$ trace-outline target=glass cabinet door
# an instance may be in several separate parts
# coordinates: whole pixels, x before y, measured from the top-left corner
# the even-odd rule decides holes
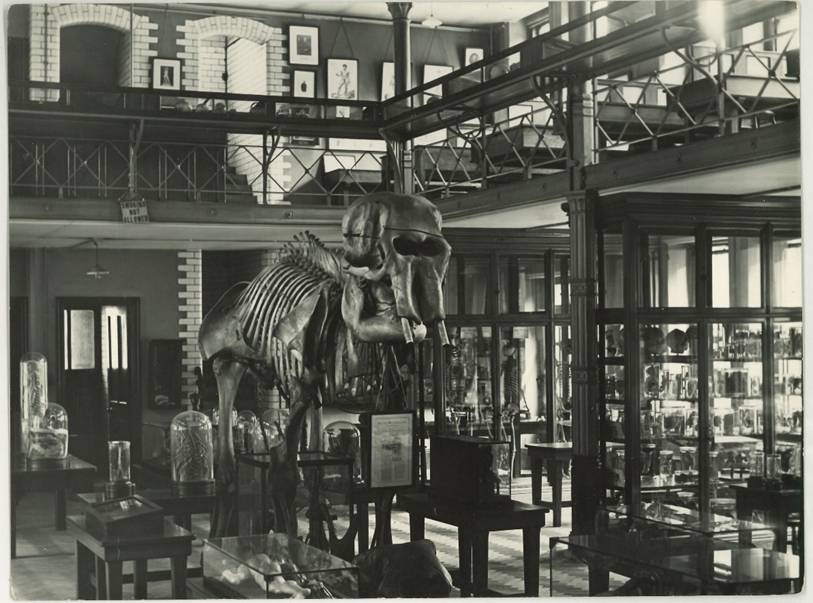
[[[605,443],[605,455],[604,462],[609,481],[608,486],[622,487],[624,483],[625,468],[624,429],[625,398],[624,355],[624,339],[623,326],[619,324],[608,324],[603,327],[604,335],[604,383],[602,389],[603,403],[603,415],[601,424],[602,438]]]
[[[698,331],[695,324],[642,324],[640,331],[640,355],[642,364],[640,377],[641,490],[643,499],[647,498],[647,490],[669,489],[680,502],[689,503],[695,495],[698,478],[697,458],[699,405],[698,400],[698,372],[697,355]]]
[[[557,325],[555,329],[554,356],[554,387],[553,410],[553,442],[571,442],[571,414],[572,402],[571,398],[572,386],[571,378],[572,348],[570,337],[570,327],[566,325]]]
[[[733,482],[741,482],[748,478],[756,457],[762,457],[764,444],[763,387],[763,328],[761,323],[722,322],[710,324],[709,373],[710,378],[709,407],[710,432],[709,460],[710,512],[729,516],[734,512],[732,494],[727,487]]]
[[[802,324],[798,322],[774,324],[773,340],[774,362],[773,390],[774,398],[776,451],[780,456],[780,472],[802,476],[803,383],[802,378],[803,355],[802,350]]]
[[[492,331],[490,327],[450,327],[449,332],[450,344],[446,349],[446,388],[447,414],[449,433],[464,435],[494,435],[488,433],[493,427],[493,413],[491,341]]]

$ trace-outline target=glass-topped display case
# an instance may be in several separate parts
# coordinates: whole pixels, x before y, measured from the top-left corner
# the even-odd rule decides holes
[[[358,569],[350,563],[296,539],[289,539],[285,534],[271,534],[206,539],[204,543],[202,558],[204,585],[215,593],[226,598],[358,598]]]
[[[628,193],[599,200],[599,280],[598,315],[601,376],[599,406],[601,442],[607,501],[622,501],[634,508],[655,502],[696,510],[702,517],[735,515],[734,484],[747,483],[750,477],[764,478],[769,459],[780,473],[801,475],[802,392],[801,257],[798,251],[800,220],[799,199],[744,200],[701,196]]]

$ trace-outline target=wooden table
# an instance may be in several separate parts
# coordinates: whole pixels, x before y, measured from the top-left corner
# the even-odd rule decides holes
[[[165,515],[173,517],[176,524],[188,530],[191,530],[191,516],[195,514],[208,514],[212,512],[216,498],[216,494],[205,494],[183,495],[169,488],[153,489],[138,490],[138,494],[162,507]],[[101,491],[77,494],[78,499],[86,504],[91,505],[104,501],[105,497]]]
[[[411,541],[424,539],[425,518],[458,527],[460,577],[457,584],[463,595],[485,596],[499,594],[488,589],[488,534],[493,531],[523,529],[524,596],[539,596],[540,530],[545,524],[545,516],[550,510],[544,507],[512,501],[504,506],[485,509],[462,507],[458,504],[445,504],[432,498],[426,493],[410,493],[398,495],[398,502],[410,515],[410,537]]]
[[[172,520],[165,518],[163,534],[134,539],[102,541],[87,531],[84,516],[74,515],[67,518],[68,531],[76,538],[76,598],[81,599],[102,599],[121,600],[123,583],[122,566],[125,561],[134,561],[134,599],[144,599],[147,595],[147,563],[149,559],[169,558],[171,563],[172,599],[186,599],[186,561],[191,552],[193,536],[189,531],[176,525]],[[95,575],[95,584],[91,579]]]
[[[57,530],[66,530],[66,509],[67,491],[85,489],[91,486],[96,472],[96,467],[70,454],[64,461],[30,464],[23,455],[19,455],[12,459],[11,486],[11,558],[16,558],[16,505],[26,492],[37,491],[51,491],[55,493],[55,525]]]
[[[785,553],[787,549],[787,539],[788,517],[791,513],[802,513],[802,489],[776,489],[758,488],[741,485],[732,485],[736,495],[736,511],[738,519],[750,521],[754,510],[765,512],[765,522],[775,533],[775,550]],[[803,533],[803,520],[799,531]]]
[[[570,462],[572,455],[572,443],[531,443],[526,445],[531,463],[532,481],[532,504],[551,505],[553,512],[553,527],[561,527],[561,511],[563,507],[568,507],[573,504],[569,501],[562,502],[562,477],[565,464]],[[543,463],[547,468],[548,480],[552,488],[552,503],[543,502],[541,496]]]

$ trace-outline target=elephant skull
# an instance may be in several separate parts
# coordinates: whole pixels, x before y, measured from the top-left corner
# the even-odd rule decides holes
[[[432,203],[420,196],[389,193],[378,193],[362,197],[349,207],[342,224],[345,266],[350,275],[343,294],[342,307],[343,318],[352,332],[364,342],[419,342],[426,336],[426,325],[435,323],[444,345],[446,341],[443,285],[452,249],[441,233],[441,213]]]

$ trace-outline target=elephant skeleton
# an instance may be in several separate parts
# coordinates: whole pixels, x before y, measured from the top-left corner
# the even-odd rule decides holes
[[[237,387],[247,369],[268,386],[276,386],[289,405],[289,419],[283,435],[270,451],[270,483],[277,530],[297,535],[294,499],[298,481],[297,456],[306,417],[310,415],[308,445],[313,449],[321,443],[319,407],[333,402],[346,377],[358,366],[359,350],[369,353],[371,347],[389,349],[423,341],[429,324],[437,329],[441,343],[447,344],[442,287],[452,249],[441,233],[441,216],[435,205],[420,196],[378,192],[360,198],[348,208],[342,222],[343,250],[330,251],[315,237],[305,232],[284,248],[278,258],[249,283],[236,284],[209,311],[200,328],[199,341],[203,359],[212,359],[219,400],[218,454],[216,464],[218,499],[211,530],[216,537],[235,533],[235,462],[230,419]]]

